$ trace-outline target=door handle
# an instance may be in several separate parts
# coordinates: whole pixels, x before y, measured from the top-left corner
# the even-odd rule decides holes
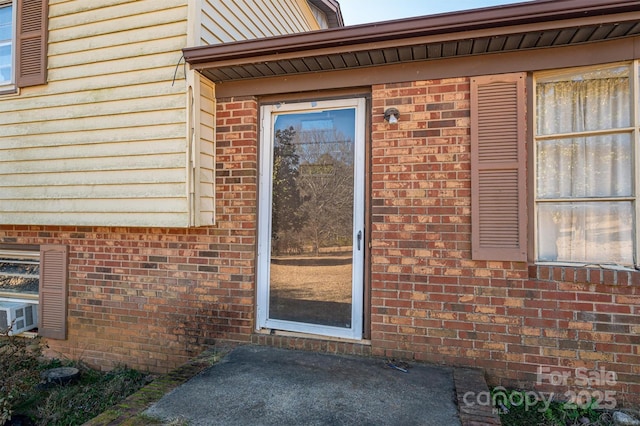
[[[361,249],[362,231],[359,231],[357,235],[357,250],[360,251]]]

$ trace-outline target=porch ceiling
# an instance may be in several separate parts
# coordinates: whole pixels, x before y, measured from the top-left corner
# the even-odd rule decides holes
[[[447,58],[575,45],[640,35],[640,0],[613,1],[597,0],[540,0],[525,3],[349,27],[263,39],[184,49],[185,61],[216,83],[222,82],[338,70],[363,68]]]

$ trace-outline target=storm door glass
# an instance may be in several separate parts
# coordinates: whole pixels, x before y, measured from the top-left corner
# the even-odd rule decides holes
[[[269,227],[268,235],[262,232],[261,277],[265,285],[266,320],[272,328],[353,337],[354,329],[361,330],[363,228],[362,223],[361,186],[357,127],[358,107],[351,106],[305,110],[275,111],[270,114],[270,148],[269,175],[261,178],[270,180],[270,184],[261,186],[270,192],[269,205],[262,208],[263,224]]]

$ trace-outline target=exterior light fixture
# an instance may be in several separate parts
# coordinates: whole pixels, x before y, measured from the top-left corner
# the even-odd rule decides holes
[[[384,115],[384,120],[388,121],[389,124],[397,124],[399,120],[400,113],[398,109],[393,107],[385,110]]]

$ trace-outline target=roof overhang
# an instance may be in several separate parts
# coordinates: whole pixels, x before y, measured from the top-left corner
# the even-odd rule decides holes
[[[294,77],[306,74],[367,68],[473,56],[496,53],[519,52],[548,48],[581,45],[632,37],[640,35],[640,0],[538,0],[529,2],[400,20],[223,44],[183,49],[186,62],[216,83],[232,82],[277,77]]]

